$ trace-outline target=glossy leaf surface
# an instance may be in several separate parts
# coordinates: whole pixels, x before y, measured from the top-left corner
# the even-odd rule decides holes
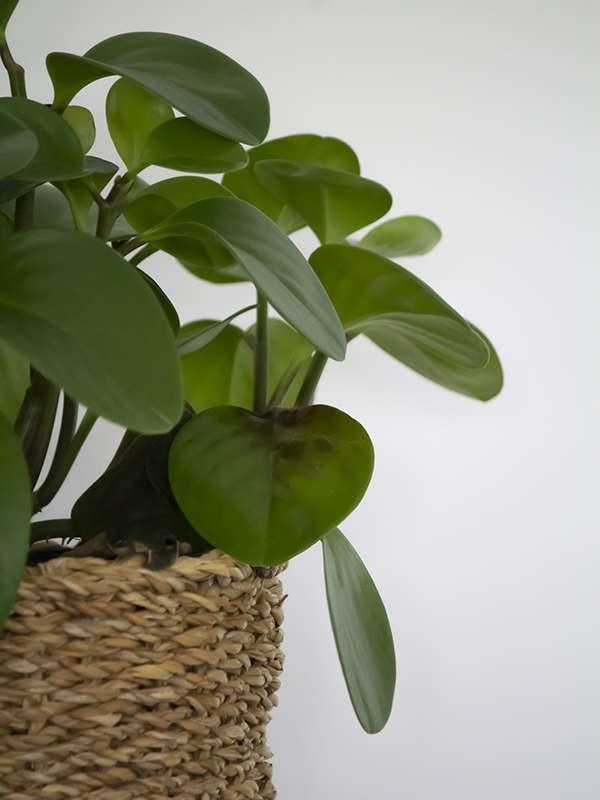
[[[237,197],[251,203],[273,219],[288,234],[306,225],[305,220],[266,188],[257,177],[254,166],[261,161],[269,159],[285,159],[343,171],[359,175],[360,167],[357,156],[349,146],[339,139],[311,134],[298,134],[270,140],[248,151],[249,163],[244,169],[224,176],[223,182]]]
[[[419,216],[404,216],[385,221],[367,233],[360,241],[360,246],[392,259],[404,256],[421,255],[431,251],[440,240],[442,232],[437,225],[429,219]]]
[[[178,433],[170,452],[170,480],[177,502],[190,522],[208,541],[242,561],[253,564],[274,565],[285,561],[310,546],[351,512],[361,499],[369,483],[373,466],[373,451],[369,437],[360,424],[339,410],[326,406],[281,410],[273,415],[262,417],[232,406],[211,408],[197,415]]]
[[[367,569],[350,543],[338,529],[333,529],[322,538],[325,581],[330,619],[340,662],[352,704],[359,721],[366,733],[377,733],[384,727],[390,715],[394,694],[396,675],[395,653],[392,634],[386,611],[378,591]]]
[[[25,357],[0,338],[0,413],[12,424],[15,420],[30,382],[29,375],[29,363]]]
[[[143,234],[143,238],[186,262],[193,261],[198,242],[221,245],[228,250],[235,261],[244,267],[252,280],[282,317],[327,355],[338,360],[343,359],[345,352],[345,337],[337,315],[319,281],[301,253],[270,219],[249,204],[235,198],[215,197],[186,207],[175,213],[158,226]]]
[[[351,233],[378,219],[388,211],[392,203],[391,196],[386,188],[375,182],[354,174],[291,161],[280,160],[260,161],[255,166],[255,173],[266,188],[304,219],[323,244],[342,241]]]
[[[185,37],[162,33],[143,32],[121,34],[105,40],[92,48],[82,57],[64,53],[51,53],[46,60],[55,91],[54,107],[63,109],[79,90],[89,83],[103,77],[118,75],[128,78],[157,95],[185,115],[204,127],[232,140],[255,144],[262,141],[268,129],[269,119],[268,99],[261,85],[250,73],[224,54],[206,45]]]
[[[218,336],[202,348],[181,356],[181,363],[184,385],[185,400],[197,412],[216,406],[230,404],[231,386],[234,360],[243,335],[242,330],[230,323]],[[212,320],[202,320],[182,327],[181,332],[183,336],[191,331],[198,332],[204,329],[209,329],[220,321]]]
[[[8,421],[0,414],[0,627],[4,622],[13,606],[27,557],[31,510],[31,493],[28,469],[17,437]]]
[[[483,367],[489,359],[489,353],[485,344],[464,319],[423,282],[409,271],[370,251],[347,245],[327,245],[316,250],[311,256],[310,261],[333,302],[347,332],[369,333],[370,327],[376,325],[378,330],[389,327],[409,342],[415,354],[424,351],[426,358],[431,353],[460,365],[471,367]]]
[[[113,251],[98,240],[80,232],[40,229],[17,234],[6,241],[0,253],[0,336],[28,357],[39,371],[97,414],[124,426],[147,433],[165,432],[178,421],[182,410],[182,388],[174,339],[160,307],[140,275]]]
[[[9,114],[3,113],[0,109],[0,179],[12,175],[26,166],[34,157],[38,147],[37,139],[33,132],[27,129],[20,121]]]
[[[86,108],[81,106],[73,105],[67,107],[63,112],[62,117],[70,126],[76,134],[80,142],[83,152],[86,153],[90,150],[94,143],[96,135],[96,131],[95,122],[92,113]]]

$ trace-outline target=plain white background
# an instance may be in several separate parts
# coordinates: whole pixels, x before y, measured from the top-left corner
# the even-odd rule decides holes
[[[492,338],[503,361],[507,381],[502,396],[485,405],[427,383],[363,341],[354,342],[346,363],[328,368],[319,398],[353,413],[370,431],[376,450],[376,471],[365,501],[342,527],[371,570],[389,610],[398,655],[398,683],[392,719],[383,734],[367,737],[353,719],[329,630],[318,547],[296,559],[286,574],[286,673],[270,735],[280,799],[413,800],[596,800],[600,791],[598,751],[600,651],[598,629],[600,551],[597,477],[599,391],[598,326],[599,109],[598,96],[600,9],[594,2],[513,0],[479,2],[283,1],[113,0],[48,1],[23,0],[9,31],[15,55],[27,66],[30,95],[46,103],[51,93],[42,58],[50,49],[81,53],[104,37],[128,30],[161,30],[193,36],[231,55],[262,80],[272,101],[272,136],[304,131],[339,136],[357,149],[365,175],[388,185],[396,199],[392,212],[430,215],[444,230],[442,242],[432,254],[404,262]],[[249,302],[249,288],[204,286],[164,257],[152,271],[177,302],[183,319],[224,315]],[[72,500],[103,468],[117,432],[107,426],[96,431],[70,483],[46,515],[67,515]],[[79,100],[100,113],[106,81],[82,92]],[[96,154],[114,159],[105,131],[101,129]]]

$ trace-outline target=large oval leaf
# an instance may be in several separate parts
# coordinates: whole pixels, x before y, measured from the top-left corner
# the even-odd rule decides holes
[[[25,357],[0,338],[0,412],[11,424],[15,421],[30,381],[29,363]]]
[[[94,80],[112,75],[119,75],[129,78],[160,97],[182,113],[204,127],[235,141],[258,144],[267,133],[269,122],[269,110],[267,97],[261,85],[250,73],[224,54],[206,45],[185,37],[162,33],[142,32],[122,34],[105,40],[92,48],[82,57],[64,53],[51,53],[47,59],[47,67],[55,89],[54,108],[63,109],[81,88]]]
[[[351,701],[359,722],[367,733],[377,733],[384,727],[390,715],[394,694],[396,675],[396,664],[393,637],[385,608],[375,585],[365,566],[352,546],[338,529],[333,529],[322,540],[325,579],[330,619],[340,662]]]
[[[388,211],[392,203],[391,195],[386,188],[375,182],[354,174],[308,164],[283,160],[263,160],[254,165],[256,175],[263,185],[283,203],[296,212],[314,232],[322,243],[343,241],[349,234],[380,218]]]
[[[174,338],[160,306],[139,274],[113,251],[98,240],[80,232],[42,229],[28,231],[9,237],[0,252],[0,336],[26,355],[39,371],[94,412],[124,426],[147,433],[168,431],[180,418],[183,404],[181,379]]]
[[[441,231],[437,225],[429,219],[419,216],[403,216],[386,221],[369,231],[360,241],[360,246],[373,251],[388,258],[396,258],[404,256],[421,255],[430,251],[439,241],[441,237]]]
[[[242,330],[230,323],[218,336],[203,347],[190,353],[181,354],[181,362],[186,402],[197,412],[213,407],[230,403],[231,385],[234,359],[243,336]],[[199,320],[182,327],[181,334],[195,333],[212,328],[219,321],[211,320]]]
[[[261,161],[269,159],[284,159],[359,174],[360,168],[357,156],[349,145],[338,139],[311,134],[298,134],[270,140],[248,151],[249,163],[243,170],[224,176],[223,183],[238,197],[249,202],[273,219],[288,234],[306,225],[305,220],[266,188],[258,179],[254,170],[254,165]]]
[[[482,367],[489,361],[489,352],[485,344],[464,319],[423,282],[409,271],[370,251],[348,245],[326,245],[311,254],[310,261],[333,302],[345,328],[349,332],[368,333],[372,325],[379,329],[389,327],[408,340],[415,355],[424,350],[426,355],[432,353],[457,364],[469,367]]]
[[[345,336],[333,306],[319,281],[299,250],[267,216],[249,204],[235,198],[215,197],[188,206],[174,213],[161,224],[143,234],[143,239],[156,245],[186,262],[193,261],[199,243],[217,244],[227,249],[236,262],[243,266],[252,280],[282,317],[327,355],[338,360],[343,359],[345,352]]]
[[[29,543],[29,523],[31,515],[31,493],[28,469],[17,437],[7,420],[0,413],[0,627],[9,614],[15,601],[22,574],[26,561]]]
[[[190,522],[210,543],[242,561],[253,564],[273,565],[281,563],[307,548],[350,513],[360,501],[369,483],[373,467],[373,448],[367,433],[359,423],[339,410],[326,406],[279,410],[270,415],[259,416],[240,408],[225,406],[204,411],[188,422],[176,436],[170,452],[169,475],[176,500]]]

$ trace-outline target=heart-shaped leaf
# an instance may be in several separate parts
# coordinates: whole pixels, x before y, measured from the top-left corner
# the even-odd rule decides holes
[[[15,421],[30,381],[29,363],[25,357],[0,338],[0,412],[11,424]]]
[[[362,561],[350,543],[337,528],[324,535],[322,541],[325,579],[330,619],[340,662],[352,704],[360,724],[367,733],[377,733],[384,727],[389,717],[393,701],[396,676],[396,665],[393,639],[386,611],[376,586]]]
[[[233,319],[255,308],[255,305],[251,305],[239,310],[229,316],[223,320],[206,325],[206,320],[189,323],[185,326],[185,330],[180,332],[177,338],[177,345],[179,353],[183,355],[194,352],[206,346],[211,342],[225,330]]]
[[[14,97],[2,97],[0,101],[0,118],[8,117],[30,131],[37,141],[37,149],[33,157],[24,164],[20,163],[11,174],[12,179],[21,182],[39,184],[47,181],[64,180],[82,175],[85,171],[83,151],[77,135],[68,123],[46,106],[24,98]]]
[[[197,413],[212,407],[230,404],[231,384],[234,360],[243,335],[242,329],[230,324],[218,334],[219,335],[203,347],[190,353],[181,355],[181,364],[183,376],[185,399]],[[181,334],[186,335],[189,331],[197,334],[203,330],[210,330],[219,321],[211,320],[201,320],[182,327]]]
[[[398,330],[390,326],[379,326],[375,323],[369,326],[365,333],[369,339],[392,356],[420,374],[440,385],[457,392],[484,401],[488,400],[499,394],[503,384],[503,371],[497,354],[488,338],[471,324],[472,329],[484,342],[490,354],[488,363],[479,368],[468,367],[446,359],[431,351],[418,347]]]
[[[94,412],[126,427],[146,433],[160,433],[168,430],[180,419],[183,403],[180,371],[174,339],[162,310],[140,275],[113,251],[98,240],[79,232],[54,229],[37,229],[13,235],[4,244],[0,254],[0,335],[11,345],[26,355],[40,372]]]
[[[0,139],[1,143],[0,154],[0,178],[5,178],[24,168],[34,157],[38,148],[37,138],[32,131],[27,129],[25,125],[10,114],[3,113],[0,105]]]
[[[379,330],[387,326],[410,343],[410,350],[417,356],[423,351],[426,361],[431,353],[459,365],[481,368],[489,361],[489,352],[484,342],[472,329],[469,324],[428,286],[413,274],[393,262],[367,250],[349,245],[326,245],[315,251],[309,258],[313,267],[333,302],[346,330],[351,333],[368,333],[373,325]],[[414,361],[407,366],[414,367]]]
[[[261,183],[282,202],[300,215],[323,243],[344,241],[346,236],[383,216],[391,208],[392,198],[387,189],[380,184],[357,175],[304,163],[281,160],[263,160],[254,165],[254,171]]]
[[[369,483],[373,466],[373,448],[367,433],[358,422],[337,409],[322,405],[295,409],[280,409],[263,417],[233,406],[213,408],[200,413],[184,426],[177,435],[170,451],[169,470],[171,485],[178,504],[190,522],[210,543],[242,561],[252,564],[275,565],[283,562],[307,548],[350,513],[360,501]]]
[[[238,197],[249,202],[273,219],[288,234],[306,225],[304,219],[268,190],[258,179],[254,170],[254,165],[263,160],[280,159],[311,164],[356,174],[361,171],[357,156],[349,146],[339,139],[311,134],[299,134],[270,140],[248,151],[249,163],[243,170],[224,176],[223,183]]]
[[[404,256],[421,255],[430,251],[439,241],[441,237],[441,231],[437,225],[429,219],[419,216],[404,216],[385,221],[367,233],[359,242],[360,246],[391,259]]]
[[[4,622],[14,604],[22,574],[26,561],[29,543],[29,523],[31,515],[31,493],[28,469],[17,437],[8,421],[0,413],[0,627]]]
[[[207,129],[233,140],[255,145],[265,137],[269,123],[269,110],[267,97],[260,83],[237,63],[222,53],[206,45],[185,37],[162,33],[142,32],[122,34],[105,40],[92,48],[82,57],[64,53],[51,53],[47,59],[47,67],[55,89],[54,107],[60,110],[67,106],[78,91],[91,82],[114,74],[126,77],[160,97],[183,114]]]
[[[92,114],[87,108],[76,105],[66,107],[62,114],[63,118],[71,127],[77,135],[84,153],[88,152],[94,144],[96,133],[95,121]]]
[[[193,262],[198,244],[220,245],[229,251],[234,260],[242,266],[255,284],[281,316],[328,356],[338,360],[343,359],[345,352],[345,337],[337,316],[325,291],[301,253],[271,220],[251,205],[235,198],[215,197],[188,206],[174,213],[161,224],[143,234],[142,238],[186,262]]]

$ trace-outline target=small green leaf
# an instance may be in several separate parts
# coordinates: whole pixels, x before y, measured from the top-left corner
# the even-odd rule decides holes
[[[69,124],[58,115],[46,106],[24,98],[2,97],[0,101],[0,117],[9,117],[30,131],[37,139],[37,149],[34,156],[24,165],[19,163],[11,174],[13,180],[37,184],[49,181],[62,180],[78,177],[84,173],[84,162],[83,153],[78,137]]]
[[[192,120],[182,117],[165,122],[153,130],[147,141],[140,158],[140,169],[153,165],[186,172],[211,173],[222,173],[240,169],[247,163],[248,159],[246,152],[240,144],[203,128]]]
[[[27,557],[31,511],[31,493],[28,469],[17,437],[8,421],[0,414],[0,627],[4,623],[14,604]]]
[[[37,153],[38,143],[35,134],[16,118],[9,114],[2,112],[0,104],[0,179],[14,174],[28,165]]]
[[[229,139],[255,145],[262,140],[267,132],[269,121],[268,101],[263,88],[253,76],[234,61],[215,49],[185,37],[162,33],[143,32],[123,34],[107,39],[90,49],[83,57],[62,53],[51,53],[47,59],[47,67],[55,89],[54,107],[60,110],[66,106],[80,89],[97,79],[113,75],[126,77],[158,96],[198,124]]]
[[[15,421],[30,382],[30,376],[29,363],[25,357],[9,345],[4,340],[0,339],[0,412],[11,424]]]
[[[231,383],[234,360],[243,335],[239,328],[230,324],[214,339],[202,348],[181,356],[181,364],[183,376],[185,400],[197,412],[213,407],[230,403]],[[203,329],[209,329],[219,322],[214,320],[202,320],[183,326],[181,332],[184,336],[189,331],[199,332]]]
[[[106,117],[110,135],[117,151],[129,170],[136,173],[145,165],[143,154],[150,136],[154,130],[167,121],[173,119],[174,115],[171,105],[153,92],[147,90],[133,81],[123,78],[113,84],[106,97]]]
[[[485,344],[464,319],[446,303],[428,286],[409,271],[370,251],[348,245],[326,245],[315,251],[310,258],[311,263],[334,304],[346,331],[350,333],[368,333],[374,325],[379,330],[387,326],[409,342],[411,352],[418,356],[422,352],[426,361],[431,353],[461,366],[481,368],[488,362],[489,352]],[[414,360],[409,365],[416,369]]]
[[[383,216],[391,207],[392,199],[387,189],[378,183],[354,174],[292,161],[278,160],[265,160],[254,165],[255,173],[266,188],[303,218],[322,243],[343,241],[348,235]]]
[[[306,225],[304,219],[264,187],[255,174],[254,165],[261,161],[269,159],[285,159],[343,171],[355,174],[360,174],[360,167],[357,156],[349,146],[339,139],[311,134],[297,134],[268,141],[248,151],[249,163],[245,168],[234,173],[224,176],[223,183],[238,197],[249,202],[273,219],[288,234]]]
[[[62,115],[64,120],[70,125],[78,137],[83,151],[85,154],[90,150],[94,143],[96,135],[96,131],[95,122],[92,114],[87,108],[76,105],[71,105],[64,110]]]
[[[54,229],[38,229],[15,234],[6,241],[0,253],[0,336],[25,355],[41,373],[95,413],[126,427],[146,433],[158,433],[168,431],[180,419],[183,403],[180,370],[173,336],[161,308],[139,274],[111,249],[95,238],[79,232]]]
[[[333,529],[322,538],[325,579],[330,619],[340,662],[351,701],[360,724],[367,733],[376,733],[383,729],[389,717],[393,701],[396,677],[396,664],[393,637],[385,608],[375,585],[365,566],[352,546],[338,529]]]
[[[183,355],[194,352],[206,346],[224,331],[232,320],[257,307],[254,305],[250,305],[232,314],[222,321],[207,325],[205,320],[189,323],[185,327],[185,331],[181,331],[177,339],[178,352]]]
[[[3,0],[3,1],[0,7],[0,35],[4,35],[5,30],[8,23],[19,1],[20,0]]]
[[[195,203],[176,212],[156,227],[144,232],[142,238],[186,262],[193,262],[199,244],[220,245],[229,251],[234,260],[244,268],[252,280],[282,317],[327,355],[338,360],[343,359],[345,352],[345,337],[334,309],[326,293],[301,253],[270,219],[248,203],[235,198],[215,197]]]
[[[429,219],[419,216],[403,216],[386,221],[370,231],[360,240],[359,245],[388,258],[396,258],[404,256],[419,255],[429,252],[440,241],[441,231],[437,225]]]
[[[225,406],[209,409],[197,415],[179,431],[170,450],[169,472],[172,489],[182,511],[198,532],[212,544],[240,560],[252,564],[275,565],[283,562],[307,548],[348,515],[360,501],[369,483],[373,466],[372,444],[364,428],[355,420],[337,409],[322,405],[296,409],[280,409],[262,417],[240,408]]]

